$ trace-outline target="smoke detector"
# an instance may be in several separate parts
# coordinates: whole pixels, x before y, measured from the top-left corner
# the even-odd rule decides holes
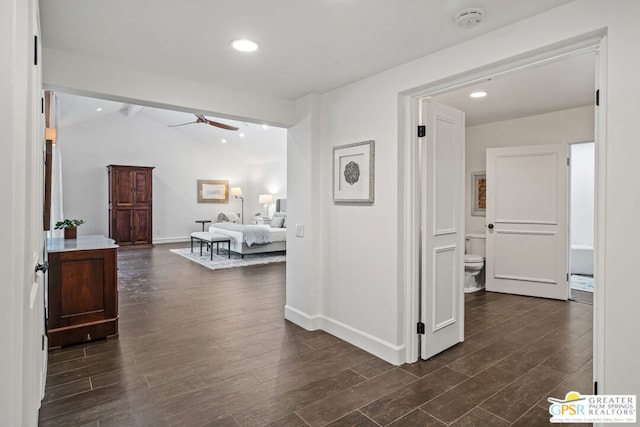
[[[455,21],[458,26],[462,28],[471,28],[477,25],[483,20],[484,10],[480,8],[469,8],[459,11],[455,16]]]

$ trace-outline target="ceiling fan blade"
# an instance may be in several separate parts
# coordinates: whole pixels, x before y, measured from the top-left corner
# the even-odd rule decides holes
[[[195,122],[190,122],[181,124],[171,125],[166,125],[169,127],[177,127],[186,125],[191,124],[198,123],[198,121],[193,121]]]
[[[239,128],[237,127],[222,123],[210,120],[205,118],[205,122],[210,125],[218,127],[223,129],[235,131],[239,130]]]
[[[210,120],[206,118],[202,115],[194,114],[198,120],[195,121],[181,124],[173,125],[168,126],[170,127],[174,127],[197,123],[205,123],[217,127],[228,130],[236,131],[240,129],[237,127],[218,122]]]

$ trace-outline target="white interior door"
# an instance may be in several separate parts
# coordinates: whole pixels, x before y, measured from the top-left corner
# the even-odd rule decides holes
[[[464,301],[463,296],[464,260],[464,112],[429,100],[421,100],[420,118],[426,127],[426,138],[422,139],[420,168],[421,204],[421,321],[426,326],[421,341],[421,358],[426,359],[462,341],[464,337]]]
[[[568,296],[568,248],[567,175],[567,145],[552,145],[487,149],[487,177],[486,290],[490,291],[566,300]]]

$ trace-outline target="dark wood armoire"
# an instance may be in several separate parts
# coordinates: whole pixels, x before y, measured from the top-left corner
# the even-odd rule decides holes
[[[109,237],[115,240],[121,248],[132,247],[147,247],[152,246],[152,167],[137,166],[107,165],[109,188]]]

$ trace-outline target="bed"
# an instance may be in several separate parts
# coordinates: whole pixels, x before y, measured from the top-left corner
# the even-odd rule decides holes
[[[230,237],[231,241],[230,247],[232,252],[239,253],[244,259],[244,255],[250,254],[274,252],[286,252],[286,199],[278,199],[276,202],[276,211],[272,218],[280,218],[276,221],[279,226],[274,228],[270,224],[260,225],[254,225],[238,224],[231,222],[217,222],[210,225],[209,232],[226,235]]]

